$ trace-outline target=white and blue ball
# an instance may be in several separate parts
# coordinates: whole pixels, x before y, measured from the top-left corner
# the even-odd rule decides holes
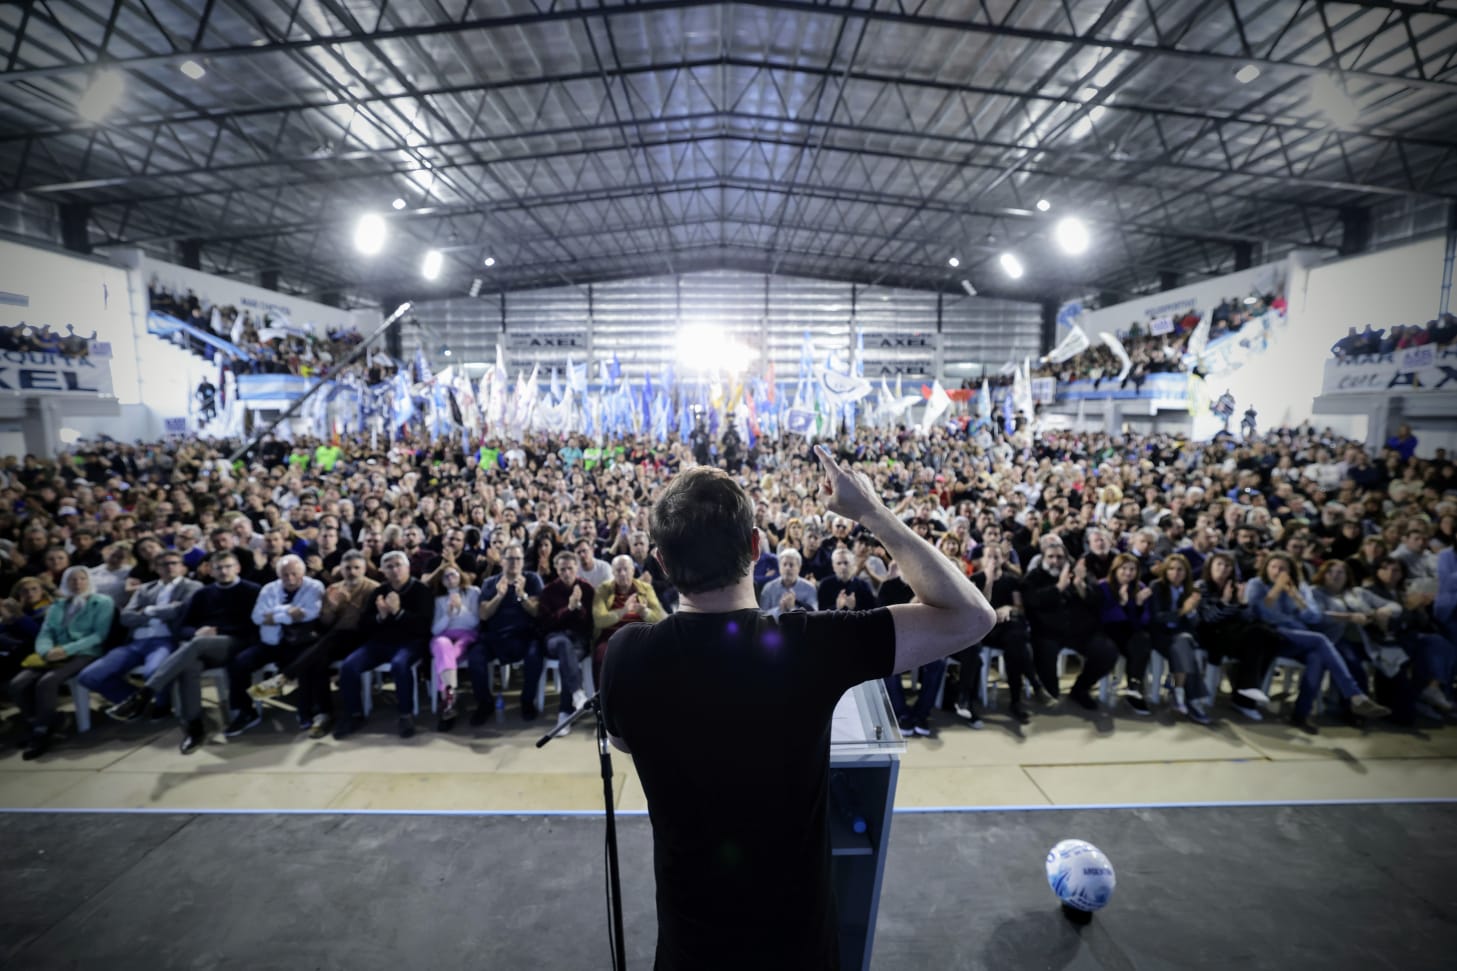
[[[1109,902],[1116,886],[1116,878],[1113,866],[1104,853],[1085,840],[1069,839],[1060,842],[1050,850],[1046,859],[1046,873],[1050,887],[1064,904],[1082,911],[1091,912],[1101,909]]]

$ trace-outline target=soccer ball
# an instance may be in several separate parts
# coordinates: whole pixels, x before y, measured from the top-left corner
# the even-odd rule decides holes
[[[1050,887],[1063,903],[1078,910],[1089,912],[1098,910],[1107,905],[1115,889],[1116,879],[1112,864],[1098,848],[1083,840],[1069,839],[1060,842],[1049,851],[1046,860],[1046,873]]]

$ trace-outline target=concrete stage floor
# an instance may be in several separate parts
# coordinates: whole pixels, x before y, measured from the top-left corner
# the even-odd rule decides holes
[[[38,971],[63,968],[433,969],[482,968],[600,969],[608,967],[601,815],[512,815],[57,813],[43,811],[0,814],[0,967]],[[1457,904],[1450,875],[1457,870],[1457,804],[1383,804],[1088,810],[1000,810],[896,814],[872,965],[878,969],[1141,969],[1405,969],[1448,969],[1457,950]],[[1119,873],[1114,901],[1086,928],[1065,922],[1043,876],[1043,856],[1054,842],[1069,835],[1089,839],[1107,851]],[[620,819],[629,968],[651,968],[654,928],[650,835],[646,817]]]

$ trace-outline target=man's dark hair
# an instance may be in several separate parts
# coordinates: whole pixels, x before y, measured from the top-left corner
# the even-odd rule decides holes
[[[722,469],[699,467],[675,475],[653,507],[650,518],[650,533],[671,583],[681,592],[691,594],[731,586],[743,578],[750,568],[754,512],[752,502],[738,484]]]
[[[218,551],[211,554],[210,559],[211,564],[215,566],[227,560],[232,560],[241,566],[241,562],[238,556],[232,551]]]

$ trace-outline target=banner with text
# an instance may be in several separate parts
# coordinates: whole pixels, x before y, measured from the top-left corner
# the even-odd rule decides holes
[[[1424,392],[1440,390],[1457,391],[1457,348],[1440,349],[1432,346],[1425,346],[1383,355],[1371,355],[1352,358],[1327,360],[1325,364],[1322,394],[1366,393],[1379,394]]]

